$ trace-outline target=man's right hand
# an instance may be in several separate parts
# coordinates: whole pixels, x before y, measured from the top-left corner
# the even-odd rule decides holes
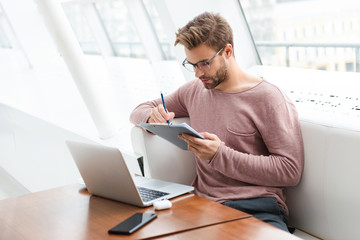
[[[167,114],[162,104],[160,104],[156,107],[152,108],[152,112],[147,122],[150,123],[166,123],[168,119],[170,121],[174,120],[175,114],[174,112],[168,112]]]

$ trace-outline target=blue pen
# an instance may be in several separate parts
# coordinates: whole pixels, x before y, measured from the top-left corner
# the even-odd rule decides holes
[[[162,92],[160,92],[163,106],[165,110],[166,114],[167,112],[167,110],[165,104],[164,98]],[[167,120],[168,126],[170,124],[169,120]]]

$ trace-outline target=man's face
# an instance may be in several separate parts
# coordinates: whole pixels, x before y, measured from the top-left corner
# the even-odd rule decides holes
[[[214,58],[209,65],[210,69],[206,71],[201,70],[196,67],[195,70],[195,76],[200,79],[203,83],[205,88],[210,89],[214,89],[218,86],[228,78],[228,68],[224,58],[220,54]],[[185,48],[185,52],[187,57],[188,62],[195,64],[201,62],[207,62],[213,57],[214,57],[217,52],[205,45],[201,45],[197,47],[190,50]]]

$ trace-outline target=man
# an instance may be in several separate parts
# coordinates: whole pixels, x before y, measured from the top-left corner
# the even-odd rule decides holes
[[[200,132],[207,139],[203,140],[184,134],[179,137],[188,143],[188,149],[195,153],[197,174],[193,182],[195,189],[194,193],[198,195],[248,213],[262,220],[287,231],[288,210],[285,201],[285,187],[295,185],[299,182],[303,167],[304,158],[303,145],[297,113],[293,104],[278,88],[261,78],[252,76],[246,73],[237,65],[233,51],[233,38],[231,28],[225,19],[219,15],[205,12],[195,18],[177,32],[175,45],[182,44],[185,48],[186,58],[183,63],[184,67],[195,72],[196,79],[185,84],[173,93],[165,97],[167,113],[159,99],[141,104],[132,113],[129,120],[136,124],[142,122],[163,123],[176,117],[189,117],[193,128]]]

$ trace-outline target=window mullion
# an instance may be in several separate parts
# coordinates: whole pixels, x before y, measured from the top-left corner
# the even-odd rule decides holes
[[[176,38],[175,33],[177,29],[172,19],[165,2],[164,0],[155,0],[154,4],[156,8],[159,13],[160,20],[168,37],[170,41],[170,44],[173,46],[174,43]],[[191,79],[193,78],[193,74],[182,67],[182,63],[184,59],[186,56],[184,51],[183,48],[179,47],[174,47],[174,50],[175,56],[179,64],[185,79]]]
[[[154,29],[149,18],[141,0],[124,0],[131,18],[136,28],[138,34],[146,50],[148,58],[151,62],[157,62],[165,59],[165,57],[162,50],[161,45],[157,37]]]
[[[91,2],[84,4],[84,14],[88,23],[88,25],[90,28],[96,40],[101,52],[103,56],[115,56],[117,55],[112,44],[111,43],[110,39],[99,14],[98,13],[95,3],[89,3]]]
[[[0,2],[0,13],[2,16],[8,28],[7,29],[3,28],[4,32],[5,32],[6,36],[5,36],[9,42],[12,48],[13,47],[21,52],[26,60],[26,67],[29,68],[33,68],[33,66],[30,60],[21,43],[19,40],[17,35],[7,15],[6,14],[5,10],[1,4]]]

